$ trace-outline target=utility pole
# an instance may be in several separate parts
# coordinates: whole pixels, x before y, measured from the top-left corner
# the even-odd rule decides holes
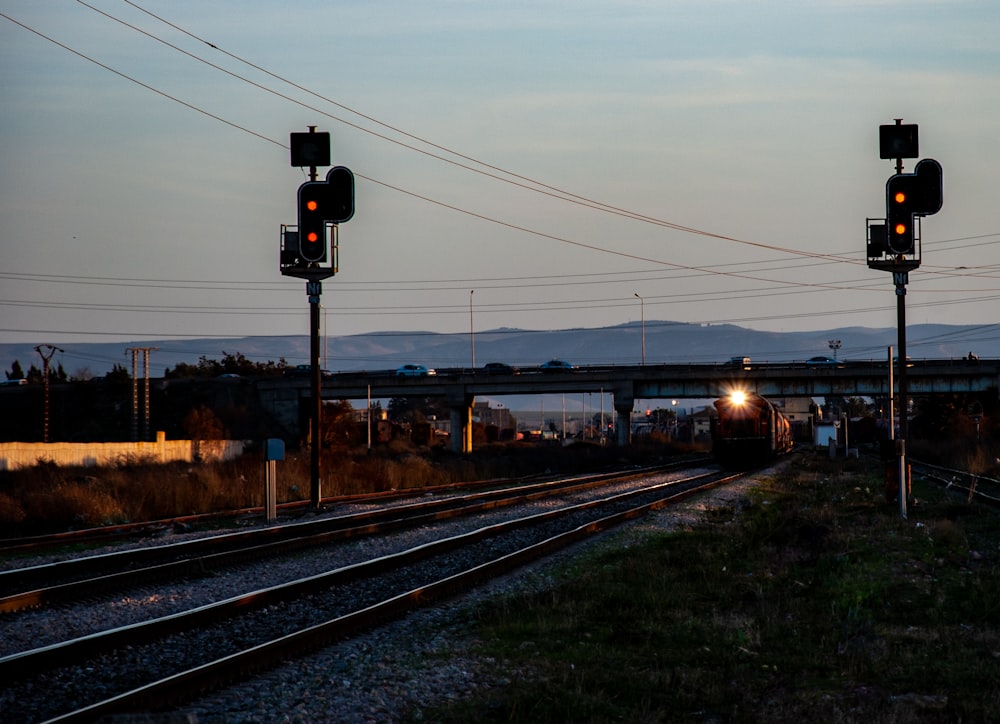
[[[155,347],[129,347],[126,351],[131,352],[132,362],[133,397],[133,407],[131,431],[132,441],[150,440],[150,398],[149,359],[150,353],[159,349]],[[139,433],[139,404],[137,358],[139,352],[143,352],[144,407],[142,437]]]
[[[645,365],[645,332],[644,309],[644,298],[637,293],[633,295],[640,300],[641,312],[641,364]]]
[[[63,352],[64,350],[53,345],[46,344],[33,347],[43,359],[43,365],[44,401],[43,442],[48,444],[49,440],[50,405],[49,372],[49,362],[56,351]],[[47,353],[42,351],[43,347],[47,349]]]
[[[473,311],[473,298],[474,290],[470,290],[469,297],[470,332],[471,354],[471,361],[472,369],[475,370],[476,363],[475,358],[475,339]]]

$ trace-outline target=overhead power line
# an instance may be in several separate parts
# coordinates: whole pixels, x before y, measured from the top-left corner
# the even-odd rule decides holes
[[[124,1],[132,7],[177,31],[236,61],[307,94],[397,134],[508,177],[504,178],[486,174],[498,180],[510,183],[512,178],[531,185],[528,189],[551,195],[553,191],[561,199],[647,222],[682,231],[774,250],[784,253],[833,262],[862,264],[861,260],[837,254],[821,254],[745,240],[678,224],[603,203],[553,186],[489,163],[399,128],[321,94],[233,53],[228,51],[169,20],[146,9],[131,0]],[[455,163],[450,159],[441,157],[327,113],[240,75],[185,50],[157,36],[80,0],[76,0],[80,4],[105,17],[193,59],[263,91],[323,114],[332,119],[385,140],[449,163]],[[538,234],[533,230],[515,226],[416,194],[362,175],[367,180],[439,205],[524,232]],[[678,269],[706,271],[710,273],[723,273],[707,268],[673,265]],[[583,246],[606,253],[623,253],[594,245]],[[632,258],[656,264],[670,264],[666,262],[636,256]],[[551,237],[563,242],[578,245],[582,243],[559,237]],[[793,285],[797,283],[768,279],[772,283]],[[479,169],[457,164],[469,171],[484,173]],[[759,277],[736,275],[760,281]],[[943,274],[955,274],[952,269]]]
[[[448,288],[442,285],[455,285],[454,289],[463,289],[471,284],[480,286],[494,284],[499,288],[518,288],[534,286],[550,287],[554,286],[633,283],[640,281],[660,281],[680,278],[677,273],[648,268],[623,271],[463,278],[339,280],[333,292],[371,291],[373,287],[395,287],[384,291],[423,291],[422,286],[399,286],[404,285],[431,285],[435,291]],[[268,292],[286,292],[293,288],[298,292],[298,286],[288,279],[270,280],[176,279],[171,278],[94,276],[0,271],[0,279],[86,285],[176,289],[207,289],[216,290],[223,286],[227,291]],[[798,270],[835,263],[823,260],[772,258],[751,261],[729,262],[703,266],[707,269],[722,269],[732,267],[754,267],[756,272],[790,269]],[[975,278],[995,278],[988,274],[973,272],[978,269],[1000,272],[1000,267],[992,265],[961,267],[956,274],[956,267],[923,264],[921,269],[938,268],[951,272],[947,276]],[[924,246],[940,246],[964,241],[999,237],[998,233],[927,242]],[[957,246],[950,246],[948,250],[1000,244],[1000,237],[993,241]],[[838,256],[850,252],[837,252]]]
[[[805,257],[860,265],[863,261],[830,254],[821,254],[755,242],[681,225],[619,208],[565,191],[489,164],[399,129],[323,96],[229,52],[132,2],[125,0],[128,4],[175,29],[234,59],[296,88],[395,132],[475,163],[558,193],[563,200],[576,202],[581,201],[613,213],[682,231]],[[513,224],[436,200],[360,174],[355,174],[368,181],[436,205],[519,231],[583,248],[683,270],[713,274],[794,287],[800,286],[824,289],[838,287],[826,284],[813,284],[760,277],[748,274],[716,270],[709,267],[695,267],[632,254],[541,232]],[[0,12],[3,17],[70,52],[143,87],[207,116],[279,146],[287,148],[285,144],[253,131],[159,90],[71,48]],[[294,103],[304,105],[299,101],[239,75],[195,55],[81,0],[76,0],[79,4],[132,30],[166,45],[174,50],[260,89]],[[370,133],[374,132],[316,109],[306,106],[336,120]],[[387,141],[400,143],[395,139],[375,134]],[[412,148],[416,151],[426,153],[420,149]]]
[[[422,195],[356,172],[357,177],[427,202],[501,226],[540,237],[603,253],[669,267],[784,285],[823,288],[836,288],[825,285],[762,278],[733,272],[714,271],[633,254],[581,242],[516,225]],[[1,12],[0,16],[79,57],[157,94],[234,128],[286,149],[288,144],[270,138],[155,88],[66,45],[12,18]],[[745,241],[709,232],[705,232],[645,217],[649,222],[682,230],[731,241],[782,251],[796,255],[814,258],[837,259],[828,255],[811,253]],[[838,259],[846,263],[860,264],[860,260]]]
[[[816,263],[841,263],[862,264],[862,259],[855,260],[836,254],[818,254],[772,245],[757,243],[681,225],[619,208],[562,190],[489,164],[384,123],[329,99],[230,53],[147,11],[135,3],[125,0],[128,4],[166,24],[204,43],[215,50],[235,59],[290,85],[387,129],[457,157],[533,185],[529,187],[521,183],[514,184],[551,196],[555,195],[562,200],[579,203],[637,220],[684,232],[702,235],[768,249],[812,260]],[[699,275],[708,275],[742,279],[772,285],[772,294],[801,292],[777,292],[780,287],[811,291],[843,290],[856,291],[857,286],[843,286],[844,282],[821,284],[802,283],[757,276],[761,271],[772,271],[783,268],[757,269],[752,273],[728,271],[724,268],[732,265],[689,266],[614,250],[555,235],[547,234],[525,227],[512,224],[433,199],[360,174],[365,180],[414,197],[426,202],[440,206],[524,233],[536,235],[563,243],[600,252],[632,259],[657,266],[666,266],[678,272],[693,272]],[[69,52],[161,96],[231,127],[283,148],[288,148],[285,144],[191,104],[98,61],[0,12],[2,17]],[[78,0],[84,6],[149,37],[212,67],[250,84],[266,92],[275,94],[290,102],[305,105],[298,101],[195,56],[152,35]],[[935,267],[943,271],[938,272],[928,270],[928,274],[938,274],[946,276],[992,278],[987,271],[973,274],[966,269],[957,270],[945,267]],[[316,110],[338,121],[346,123],[367,133],[374,133],[358,125]],[[400,141],[375,133],[379,137],[395,144]],[[478,173],[483,171],[461,164],[454,164]],[[510,180],[488,173],[492,177],[510,184]],[[407,144],[400,144],[421,153],[427,152]],[[454,161],[433,154],[427,154],[449,163]],[[868,280],[853,280],[849,283],[869,283]],[[728,295],[743,294],[747,292],[723,292]],[[731,299],[733,296],[719,297],[717,293],[714,299]],[[967,303],[961,299],[945,303]],[[946,290],[933,290],[942,293],[951,293]],[[551,306],[545,308],[556,309],[565,307]],[[558,302],[553,304],[568,304],[571,302]],[[616,302],[607,306],[621,306]],[[990,292],[995,290],[987,289],[981,291]],[[986,271],[995,267],[984,267]],[[742,264],[743,269],[750,264]],[[283,291],[278,287],[273,291]],[[195,286],[182,288],[200,288]],[[462,281],[463,286],[469,282]],[[80,281],[73,283],[88,283]]]
[[[180,32],[233,59],[294,88],[398,134],[482,167],[475,168],[410,145],[326,112],[242,76],[185,50],[159,37],[80,0],[76,0],[80,4],[105,17],[231,77],[273,95],[323,115],[333,120],[392,143],[455,166],[567,202],[679,231],[810,258],[820,258],[852,262],[852,260],[811,252],[746,240],[672,222],[598,201],[542,182],[486,162],[403,130],[349,107],[227,51],[129,0],[124,0],[127,4]],[[417,198],[436,203],[432,200],[414,194]],[[398,191],[398,187],[388,186]]]

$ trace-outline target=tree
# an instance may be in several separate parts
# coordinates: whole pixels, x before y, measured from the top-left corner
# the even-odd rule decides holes
[[[189,438],[195,440],[206,440],[227,439],[228,433],[218,416],[206,406],[202,405],[188,412],[182,423],[182,429]]]
[[[54,368],[50,366],[49,369],[49,381],[52,382],[62,383],[67,382],[68,377],[61,362]]]
[[[111,371],[105,376],[105,380],[111,382],[131,382],[131,376],[128,370],[123,364],[115,363]]]
[[[16,380],[25,379],[25,375],[19,361],[15,359],[11,367],[11,371],[5,372],[7,380]]]
[[[866,417],[871,415],[870,404],[862,397],[848,397],[845,401],[847,415],[852,418]]]
[[[77,369],[70,378],[70,382],[84,382],[92,380],[94,376],[92,372],[88,366],[84,366]]]
[[[29,368],[26,378],[29,384],[42,384],[44,381],[44,376],[42,370],[38,368],[33,364]]]
[[[388,407],[388,415],[391,420],[399,422],[421,423],[433,418],[447,418],[449,413],[441,398],[424,397],[424,398],[399,397],[390,399]]]
[[[353,407],[349,401],[344,400],[333,403],[325,403],[322,408],[323,421],[322,425],[323,441],[325,446],[349,446],[359,443],[361,429],[357,423],[357,416]]]
[[[272,360],[263,363],[250,361],[241,353],[230,354],[224,351],[221,361],[201,356],[195,365],[182,362],[178,363],[173,367],[165,370],[164,376],[168,378],[201,377],[217,377],[222,374],[237,374],[243,376],[279,376],[287,366],[285,359],[281,357],[277,363]]]

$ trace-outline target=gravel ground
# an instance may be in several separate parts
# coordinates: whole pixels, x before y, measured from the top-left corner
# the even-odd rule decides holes
[[[421,721],[422,710],[517,681],[527,673],[505,669],[501,662],[480,657],[472,651],[476,643],[468,623],[474,606],[485,598],[517,591],[545,590],[554,584],[558,568],[567,558],[595,545],[635,545],[651,532],[686,529],[699,521],[708,509],[745,504],[747,491],[754,485],[754,479],[712,491],[671,509],[658,511],[645,518],[573,548],[545,562],[506,577],[476,593],[436,607],[422,610],[360,637],[326,649],[315,655],[283,666],[257,678],[213,694],[174,711],[178,721],[207,723],[254,722],[335,722],[351,724]]]
[[[133,589],[124,594],[95,595],[91,600],[64,606],[23,611],[11,616],[0,617],[0,657],[90,634],[188,610],[256,590],[315,575],[415,547],[448,535],[457,535],[518,516],[542,512],[565,505],[565,499],[553,498],[511,508],[501,508],[477,515],[435,523],[386,535],[366,537],[325,546],[308,551],[220,569],[202,578],[179,581],[168,585],[152,582],[140,589]],[[574,494],[580,499],[629,490],[648,484],[649,480],[671,480],[705,470],[653,475],[643,481],[631,481],[604,488],[600,493],[590,491]],[[177,542],[212,534],[203,532],[164,537],[128,544],[130,548]],[[76,556],[93,555],[102,551],[39,557],[34,561],[41,564]],[[332,514],[343,515],[361,510],[353,508],[340,508]]]
[[[156,721],[239,722],[243,721],[362,722],[418,721],[422,709],[517,680],[520,672],[510,672],[497,662],[479,658],[471,653],[474,642],[467,626],[473,606],[484,597],[500,595],[511,590],[540,590],[552,585],[556,563],[582,550],[579,546],[549,562],[527,568],[472,595],[412,614],[404,619],[279,668],[243,684],[210,695]],[[300,576],[403,549],[440,536],[442,531],[430,526],[393,536],[364,539],[280,562],[269,561],[170,586],[151,587],[149,592],[133,591],[129,595],[56,609],[41,610],[0,618],[0,655],[165,614]],[[628,546],[651,531],[690,526],[706,508],[732,504],[732,500],[744,498],[748,482],[706,493],[673,509],[660,511],[597,539]],[[169,661],[175,654],[166,644],[144,652],[141,647],[120,658],[99,664],[106,678],[123,666],[136,672],[157,660]],[[5,691],[0,687],[0,710],[12,705],[32,722],[39,719],[23,704],[36,698],[16,684]],[[473,529],[489,523],[489,515],[458,523],[458,528]],[[44,686],[56,686],[73,697],[70,679],[54,678]],[[205,650],[225,649],[220,641]],[[538,509],[556,504],[539,500]],[[343,588],[335,598],[353,595]],[[123,717],[115,721],[145,721]],[[101,686],[92,678],[90,686]]]

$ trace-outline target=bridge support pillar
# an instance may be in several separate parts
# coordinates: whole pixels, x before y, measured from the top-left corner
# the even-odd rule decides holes
[[[454,453],[472,453],[472,417],[474,397],[467,397],[460,405],[450,404],[451,440],[451,448]]]
[[[616,425],[617,431],[617,444],[624,447],[631,444],[631,421],[633,402],[632,398],[627,400],[628,404],[623,404],[616,396],[614,405],[617,415],[617,421]]]

